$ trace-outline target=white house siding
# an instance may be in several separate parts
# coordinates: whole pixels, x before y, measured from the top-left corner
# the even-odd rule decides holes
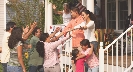
[[[4,18],[4,0],[0,0],[0,48],[2,45],[2,40],[4,32],[4,23],[5,25]]]

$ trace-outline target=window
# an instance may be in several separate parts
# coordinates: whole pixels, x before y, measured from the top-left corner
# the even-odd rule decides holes
[[[116,2],[117,0],[107,0],[107,28],[109,29],[122,30],[124,29],[126,23],[126,19],[128,15],[128,0],[118,0],[118,3],[117,5]],[[118,5],[118,11],[117,12],[119,13],[116,13],[116,8]],[[118,19],[115,18],[118,17]],[[116,24],[118,22],[117,26]],[[116,22],[117,19],[118,21]]]
[[[116,29],[116,0],[107,0],[107,18],[108,16],[107,21],[107,28],[112,29]]]
[[[126,23],[126,19],[128,15],[128,4],[127,0],[119,0],[118,3],[118,8],[119,8],[118,12],[119,16],[118,15],[119,19],[117,20],[119,20],[118,24],[118,28],[119,30],[123,30]]]

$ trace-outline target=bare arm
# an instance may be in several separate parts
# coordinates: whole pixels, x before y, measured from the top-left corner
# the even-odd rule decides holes
[[[55,34],[60,31],[60,27],[57,27],[53,33],[49,35],[48,39],[52,42],[57,40],[57,38],[55,38]]]
[[[93,47],[94,49],[93,44],[90,44],[91,47],[88,54],[87,55],[83,54],[77,57],[76,60],[77,60],[86,56],[88,56],[92,55],[93,51]]]
[[[91,48],[90,49],[88,54],[89,56],[92,55],[94,46],[92,46],[94,45],[90,43]]]
[[[83,54],[81,55],[76,58],[76,60],[77,60],[86,56],[87,55]]]
[[[27,40],[30,35],[34,29],[37,25],[37,23],[35,22],[31,25],[30,26],[31,28],[30,29],[27,33],[23,35],[23,40]]]
[[[63,11],[58,11],[56,10],[57,6],[53,5],[53,9],[55,14],[57,14],[62,15],[63,13]]]
[[[26,69],[23,61],[22,54],[22,45],[18,46],[17,50],[18,56],[18,60],[23,70],[23,72],[26,72]]]

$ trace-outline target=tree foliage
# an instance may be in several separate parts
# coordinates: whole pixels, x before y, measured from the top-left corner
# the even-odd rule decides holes
[[[31,22],[35,21],[39,24],[37,25],[43,29],[44,27],[45,14],[44,16],[45,12],[44,14],[44,3],[42,2],[39,1],[41,0],[10,0],[8,4],[7,3],[7,8],[10,8],[10,10],[7,9],[8,15],[11,20],[15,22],[17,22],[15,23],[19,26],[26,26],[28,24],[33,23]]]

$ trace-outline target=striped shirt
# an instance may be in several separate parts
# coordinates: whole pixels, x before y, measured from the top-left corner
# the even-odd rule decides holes
[[[80,15],[82,11],[86,10],[86,7],[84,6],[80,3],[79,2],[76,6],[78,9],[79,7],[80,13]]]

